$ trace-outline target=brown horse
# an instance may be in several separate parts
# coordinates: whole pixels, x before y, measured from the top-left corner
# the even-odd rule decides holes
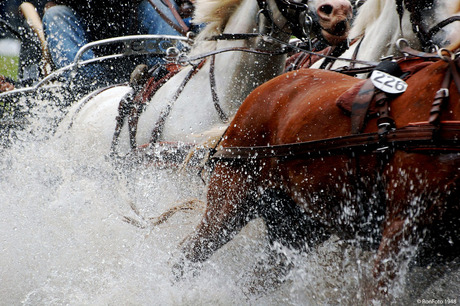
[[[207,210],[195,233],[187,238],[182,246],[187,259],[193,262],[204,261],[233,237],[254,217],[265,218],[270,240],[295,248],[314,245],[327,239],[331,233],[345,239],[353,239],[363,245],[377,250],[374,266],[375,292],[386,294],[402,263],[414,254],[409,251],[417,247],[417,263],[434,259],[447,260],[460,255],[460,147],[457,140],[460,135],[459,59],[431,60],[412,58],[400,62],[400,66],[407,79],[408,89],[401,95],[376,95],[368,109],[376,108],[380,117],[367,111],[366,122],[353,134],[350,113],[335,104],[349,89],[358,86],[361,80],[334,72],[312,69],[294,71],[280,76],[260,86],[245,100],[225,134],[214,157],[215,163],[207,196]],[[437,91],[444,86],[449,89],[450,95],[442,99],[434,99]],[[434,101],[442,101],[442,106],[438,109]],[[448,91],[442,89],[438,95]]]

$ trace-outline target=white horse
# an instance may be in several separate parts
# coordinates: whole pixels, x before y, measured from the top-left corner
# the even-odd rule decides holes
[[[418,36],[414,31],[414,22],[418,22],[419,31],[427,32],[440,22],[450,17],[460,15],[460,1],[456,0],[367,0],[359,9],[350,31],[349,38],[356,41],[349,49],[339,57],[348,59],[355,58],[362,61],[377,62],[385,57],[401,55],[396,46],[396,42],[403,37],[412,48],[419,50],[424,48]],[[440,47],[446,47],[452,42],[460,41],[460,22],[456,21],[445,26],[431,38],[434,44]],[[336,68],[348,66],[351,62],[337,61],[329,68]],[[401,17],[398,13],[398,3],[404,9]],[[320,67],[322,60],[312,65],[312,69]],[[356,63],[356,67],[362,65]]]
[[[244,47],[254,50],[280,51],[280,43],[271,43],[261,36],[249,39],[209,41],[208,38],[222,33],[257,33],[266,34],[287,43],[292,32],[292,26],[283,15],[277,5],[281,4],[297,8],[304,8],[300,1],[274,0],[259,1],[253,0],[198,0],[196,4],[195,22],[207,24],[196,40],[190,56],[227,48]],[[162,86],[156,93],[139,118],[136,139],[137,144],[141,145],[150,142],[153,129],[161,114],[167,112],[166,118],[159,140],[189,142],[199,141],[193,135],[197,135],[222,122],[213,103],[209,79],[210,59],[188,82],[181,93],[177,95],[180,85],[193,68],[190,64]],[[216,90],[221,109],[229,118],[234,114],[246,96],[257,86],[281,73],[285,64],[286,55],[265,55],[240,52],[227,52],[215,55]],[[120,86],[105,91],[91,98],[84,98],[73,106],[58,128],[57,135],[70,132],[76,144],[86,149],[95,150],[103,154],[109,153],[115,129],[119,103],[122,97],[133,89],[128,86]],[[309,0],[307,14],[314,14],[325,39],[337,44],[347,38],[348,31],[348,21],[351,17],[352,9],[348,0]],[[125,123],[119,138],[118,153],[123,154],[130,151],[129,130]],[[261,4],[265,5],[275,25],[259,12]]]

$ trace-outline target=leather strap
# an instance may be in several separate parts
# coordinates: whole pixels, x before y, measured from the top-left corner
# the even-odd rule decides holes
[[[180,15],[172,4],[170,0],[162,0],[168,7],[172,13],[174,17],[179,24],[185,32],[189,32],[189,28],[185,23]]]
[[[373,99],[375,92],[375,87],[373,84],[371,79],[367,79],[362,86],[359,91],[352,105],[351,112],[351,134],[357,134],[361,132],[364,126],[365,119],[368,112],[369,107]]]
[[[227,147],[217,150],[211,158],[215,161],[220,160],[240,161],[270,158],[280,158],[284,159],[297,158],[304,156],[309,158],[334,155],[348,153],[371,153],[376,151],[383,146],[409,151],[430,152],[460,152],[460,121],[453,122],[441,122],[441,128],[439,129],[428,122],[412,124],[405,127],[393,130],[383,135],[376,133],[369,133],[345,136],[313,141],[267,146],[245,147]]]
[[[155,125],[152,131],[151,135],[151,139],[149,143],[152,144],[156,143],[163,131],[164,126],[166,122],[166,120],[170,113],[174,104],[190,80],[199,70],[204,64],[206,60],[202,60],[198,65],[194,65],[181,84],[172,98],[160,114],[160,116]]]
[[[220,120],[224,123],[228,122],[228,117],[222,109],[220,105],[220,101],[217,93],[215,75],[215,56],[211,56],[210,71],[210,81],[211,93],[213,101],[214,106],[219,116]]]
[[[455,84],[456,84],[457,90],[460,90],[460,78],[457,66],[456,61],[449,59],[444,59],[449,63],[449,67],[446,71],[444,78],[441,85],[441,88],[436,92],[430,113],[429,122],[437,127],[439,125],[440,115],[445,104],[448,100],[450,94],[449,91],[449,86],[452,79],[453,79]]]
[[[386,93],[380,90],[379,89],[375,97],[377,108],[378,106],[379,112],[379,117],[377,121],[378,131],[379,135],[382,135],[388,133],[391,129],[395,128],[395,124],[394,120],[390,115],[389,103],[389,99]]]

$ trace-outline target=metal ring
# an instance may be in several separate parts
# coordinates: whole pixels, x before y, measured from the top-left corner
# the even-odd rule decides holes
[[[451,61],[455,60],[455,53],[448,49],[444,48],[440,48],[437,52],[438,56],[445,61]],[[443,54],[446,53],[447,53],[447,56]]]
[[[194,40],[196,37],[197,36],[196,33],[195,33],[191,31],[190,31],[186,33],[186,37],[187,37],[189,43],[193,44],[194,42]]]
[[[311,16],[307,14],[305,14],[303,19],[304,19],[302,23],[301,22],[302,27],[302,31],[305,36],[308,37],[310,36],[313,23],[313,20]]]
[[[255,20],[256,18],[256,24],[258,27],[260,20],[260,15],[266,10],[264,9],[260,9],[256,15]]]
[[[397,40],[396,45],[396,46],[398,50],[399,51],[403,53],[403,51],[402,51],[404,47],[409,46],[409,42],[404,38],[401,38]],[[401,44],[404,43],[407,45],[403,47]]]
[[[365,0],[355,0],[354,5],[355,8],[359,8],[361,6],[365,3]]]

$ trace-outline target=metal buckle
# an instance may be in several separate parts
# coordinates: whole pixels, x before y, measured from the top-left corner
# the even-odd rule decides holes
[[[383,153],[387,151],[390,147],[387,145],[384,146],[379,148],[378,148],[374,151],[377,153]]]
[[[445,61],[451,61],[455,60],[455,53],[445,48],[440,48],[437,52],[439,57]],[[447,53],[447,56],[443,54]]]
[[[448,88],[442,88],[438,90],[436,94],[437,95],[439,94],[440,95],[444,98],[449,97],[450,93]]]

